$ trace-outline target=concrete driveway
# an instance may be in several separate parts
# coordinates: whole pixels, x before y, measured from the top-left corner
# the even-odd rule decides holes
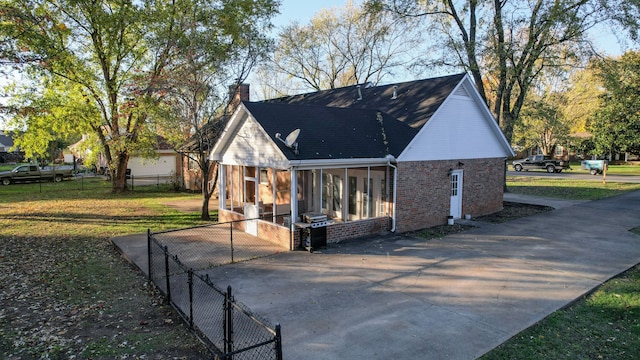
[[[612,198],[563,207],[551,212],[498,225],[485,225],[463,233],[429,241],[400,235],[362,241],[349,241],[312,253],[296,251],[221,267],[206,271],[221,288],[232,284],[236,298],[258,315],[282,326],[285,359],[474,359],[609,279],[640,262],[640,237],[627,230],[640,225],[640,191]]]
[[[235,298],[261,317],[282,325],[284,356],[288,359],[474,359],[606,281],[640,262],[640,236],[627,231],[640,225],[640,190],[620,196],[593,202],[566,202],[506,194],[504,200],[552,205],[555,211],[502,224],[485,224],[466,232],[434,240],[426,240],[400,235],[334,244],[313,253],[300,251],[290,252],[207,270],[212,280],[222,288],[232,285]],[[112,240],[128,259],[146,271],[146,235],[133,235]]]

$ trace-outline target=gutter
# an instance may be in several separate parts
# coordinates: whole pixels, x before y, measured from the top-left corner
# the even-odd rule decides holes
[[[384,158],[360,158],[338,159],[303,160],[297,160],[290,161],[290,167],[288,168],[294,167],[299,170],[306,170],[323,168],[338,167],[372,166],[381,165],[387,165],[390,161],[387,156]],[[393,156],[389,155],[394,160]]]

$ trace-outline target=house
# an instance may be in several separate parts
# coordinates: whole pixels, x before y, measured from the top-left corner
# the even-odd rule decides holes
[[[9,131],[0,130],[0,163],[14,163],[18,162],[23,161],[23,154],[18,150],[12,150],[14,143],[13,139]]]
[[[247,220],[236,224],[244,231],[294,250],[301,245],[304,215],[323,213],[329,218],[326,234],[328,242],[394,231],[406,232],[447,223],[449,218],[457,219],[466,215],[479,216],[502,210],[506,158],[515,155],[467,73],[448,76],[381,86],[358,85],[258,102],[243,102],[234,113],[212,150],[210,159],[219,162],[219,221]]]
[[[179,155],[163,137],[158,135],[153,150],[154,157],[142,156],[134,153],[130,156],[127,167],[134,178],[151,178],[156,181],[165,182],[172,182],[177,173],[179,176],[181,165]],[[64,162],[72,163],[77,159],[83,160],[92,150],[83,148],[82,144],[87,141],[87,137],[83,136],[81,140],[76,143],[69,146],[64,153]],[[101,152],[98,156],[96,167],[102,172],[106,171],[107,161],[104,155]]]

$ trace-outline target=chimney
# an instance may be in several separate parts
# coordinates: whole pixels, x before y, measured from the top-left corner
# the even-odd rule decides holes
[[[241,101],[249,101],[250,99],[249,84],[243,83],[239,84],[234,84],[229,86],[229,104],[227,113],[232,114],[236,109],[239,105]]]

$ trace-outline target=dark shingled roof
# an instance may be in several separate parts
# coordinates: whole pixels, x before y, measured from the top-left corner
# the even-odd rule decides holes
[[[415,129],[380,111],[367,109],[346,109],[334,107],[293,105],[262,102],[255,103],[246,102],[242,103],[261,125],[272,140],[290,160],[340,159],[361,158],[383,158],[389,154],[396,156],[400,154],[417,133],[419,129]],[[276,138],[276,133],[280,133],[283,139],[295,129],[300,129],[300,133],[297,139],[299,153],[296,155],[292,149]]]
[[[0,144],[2,144],[7,147],[6,151],[8,151],[8,149],[14,145],[14,143],[12,137],[10,136],[8,131],[0,130]]]
[[[381,111],[417,129],[421,128],[435,112],[466,74],[462,73],[453,75],[388,85],[372,86],[360,85],[360,92],[363,96],[360,100],[357,85],[336,89],[325,90],[312,93],[290,96],[268,100],[264,102],[294,105],[309,105],[359,109],[371,109]],[[396,98],[393,100],[394,86],[396,86]]]

